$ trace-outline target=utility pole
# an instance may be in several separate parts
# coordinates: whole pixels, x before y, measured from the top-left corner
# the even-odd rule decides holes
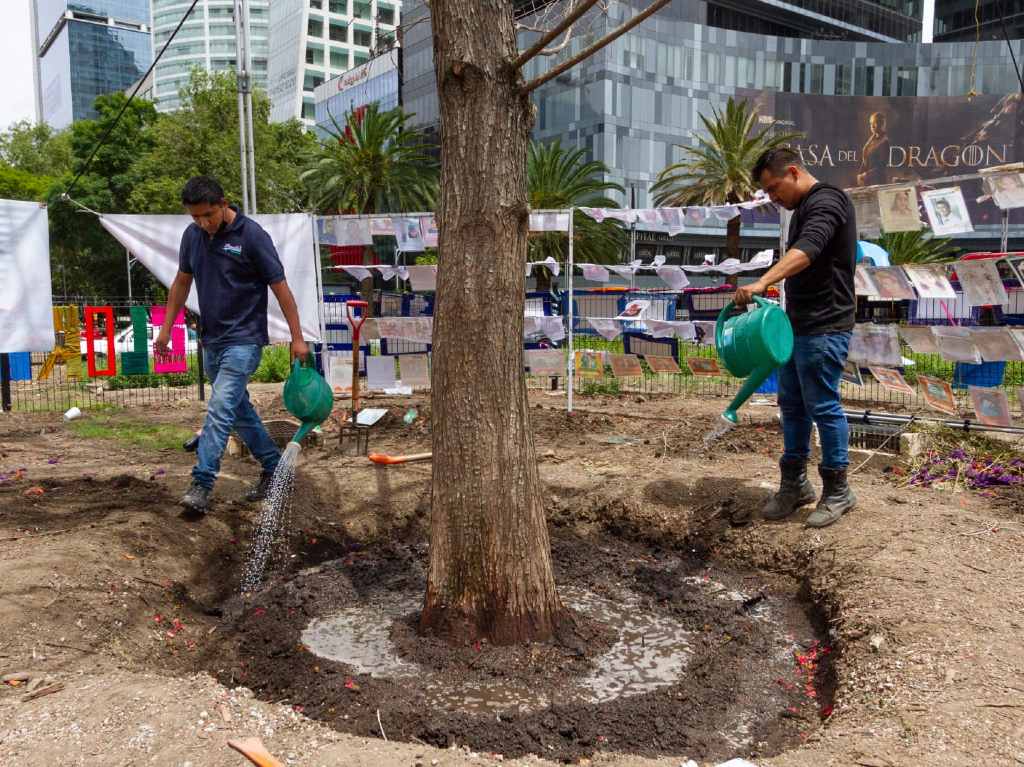
[[[249,41],[249,15],[248,0],[234,0],[234,12],[236,31],[236,64],[238,96],[240,154],[240,175],[242,190],[243,214],[253,214],[257,212],[252,95],[252,76],[251,53]]]

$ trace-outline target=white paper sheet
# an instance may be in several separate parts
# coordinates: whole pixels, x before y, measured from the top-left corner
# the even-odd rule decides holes
[[[602,266],[594,264],[580,264],[584,278],[590,281],[606,283],[609,279],[609,271]]]
[[[956,293],[946,275],[946,269],[943,265],[934,264],[930,265],[907,265],[902,268],[911,282],[920,298],[931,299],[956,299]]]
[[[902,364],[902,356],[896,324],[878,325],[870,323],[858,323],[855,327],[851,340],[848,355],[849,359],[867,366],[875,366],[883,368],[896,368]]]
[[[941,189],[924,191],[921,195],[932,231],[936,235],[943,236],[971,232],[973,228],[962,192],[959,187],[950,187]]]
[[[621,334],[622,330],[621,323],[611,319],[602,319],[588,318],[588,322],[592,328],[608,341],[612,341]]]
[[[683,270],[680,266],[661,266],[656,269],[657,276],[670,287],[674,290],[681,290],[691,283]]]
[[[9,353],[53,350],[55,343],[55,333],[51,297],[51,283],[47,209],[36,202],[0,200],[0,352]]]
[[[430,379],[428,367],[428,355],[424,354],[399,355],[400,380],[403,385],[412,387],[413,389],[430,387]]]
[[[393,387],[397,383],[395,368],[395,356],[387,355],[385,356],[371,356],[366,358],[367,385],[370,390],[382,390]]]
[[[940,354],[945,360],[974,364],[980,364],[982,360],[980,352],[974,343],[969,329],[960,327],[934,327],[933,332],[938,343]]]
[[[902,338],[911,348],[916,354],[939,354],[939,347],[935,336],[930,326],[901,326],[899,329],[899,334]]]
[[[994,260],[958,261],[955,266],[956,275],[964,292],[967,303],[971,307],[983,306],[1000,305],[1008,302],[1008,295],[999,275],[998,268]]]
[[[421,292],[427,292],[436,291],[437,265],[417,265],[407,267],[411,286],[414,291]]]
[[[559,349],[526,349],[524,354],[526,365],[529,369],[531,375],[540,376],[544,375],[561,376],[566,374],[566,361],[564,352]]]

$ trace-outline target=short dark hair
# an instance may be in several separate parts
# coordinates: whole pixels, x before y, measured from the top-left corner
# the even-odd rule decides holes
[[[781,146],[764,151],[754,165],[751,175],[754,185],[759,184],[762,174],[767,170],[777,177],[782,175],[787,167],[793,165],[804,167],[798,152],[788,146]]]
[[[223,188],[217,180],[209,176],[201,175],[189,179],[184,186],[181,193],[181,200],[184,205],[196,205],[204,203],[215,205],[221,203],[225,197]]]

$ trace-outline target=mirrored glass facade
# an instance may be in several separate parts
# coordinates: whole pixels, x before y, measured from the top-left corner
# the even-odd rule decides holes
[[[76,120],[96,117],[94,102],[97,96],[125,90],[142,76],[152,61],[149,0],[34,0],[33,9],[37,34],[37,100],[42,120],[57,128],[62,128]]]
[[[639,208],[652,204],[647,190],[664,167],[681,159],[680,145],[695,145],[694,134],[702,130],[701,117],[724,105],[730,96],[749,98],[752,93],[811,94],[821,97],[965,97],[972,91],[987,98],[1015,93],[1020,88],[1006,42],[965,43],[913,44],[791,38],[718,28],[694,20],[694,4],[675,2],[565,74],[537,89],[532,96],[538,110],[533,137],[585,148],[588,159],[602,161],[612,170],[607,178],[625,187]],[[439,123],[429,22],[414,24],[426,11],[419,2],[409,6],[403,80],[403,103],[417,125],[436,131]],[[554,58],[537,58],[528,64],[523,75],[530,80],[620,24],[646,3],[613,1],[601,26]],[[1024,53],[1021,41],[1012,42],[1018,61]],[[978,112],[981,122],[988,118],[988,99]],[[937,108],[933,119],[942,120]]]

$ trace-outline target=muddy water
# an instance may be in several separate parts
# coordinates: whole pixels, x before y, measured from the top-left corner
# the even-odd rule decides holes
[[[314,654],[351,666],[355,672],[396,679],[418,677],[431,704],[473,713],[508,710],[529,711],[547,707],[550,702],[527,683],[498,678],[486,681],[454,684],[442,676],[400,658],[390,638],[391,622],[415,611],[421,603],[417,595],[391,599],[388,604],[349,608],[311,622],[300,636],[303,643]],[[608,651],[594,659],[592,671],[559,694],[560,702],[601,703],[621,697],[639,695],[677,682],[685,675],[692,652],[692,635],[675,619],[643,608],[641,596],[624,589],[612,599],[572,586],[560,589],[563,603],[588,617],[617,629],[618,638]],[[703,581],[702,586],[715,586]]]

